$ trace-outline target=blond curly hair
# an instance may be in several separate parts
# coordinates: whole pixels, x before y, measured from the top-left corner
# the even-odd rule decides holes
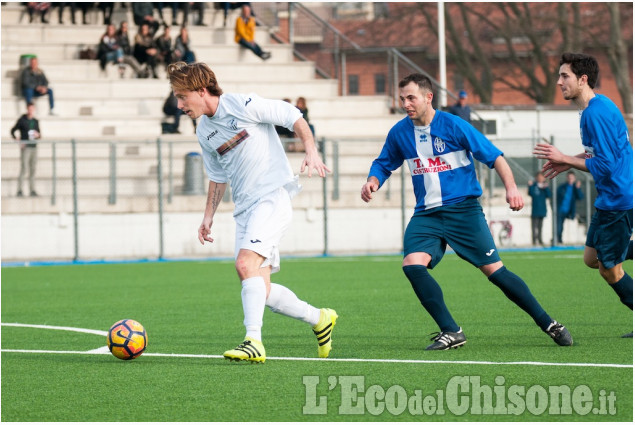
[[[203,63],[192,63],[190,64],[181,61],[168,65],[167,70],[170,83],[173,90],[178,90],[195,91],[206,88],[211,95],[219,96],[224,92],[219,86],[215,74],[207,64]]]

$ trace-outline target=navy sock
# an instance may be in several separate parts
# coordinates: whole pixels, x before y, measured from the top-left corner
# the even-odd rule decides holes
[[[619,281],[614,284],[608,285],[616,292],[620,299],[620,301],[632,310],[633,308],[633,282],[632,278],[625,272],[623,277]]]
[[[421,303],[438,325],[442,332],[458,332],[460,328],[456,323],[449,312],[444,302],[442,290],[434,278],[428,272],[426,267],[421,265],[409,265],[403,267],[403,271],[409,280],[415,292]]]
[[[544,310],[532,294],[524,281],[518,276],[508,270],[503,266],[487,278],[504,292],[506,296],[523,310],[530,315],[535,322],[542,330],[546,330],[551,323],[552,319]]]

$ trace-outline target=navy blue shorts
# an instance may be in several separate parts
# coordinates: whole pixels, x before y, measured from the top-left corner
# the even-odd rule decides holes
[[[432,258],[428,268],[432,269],[442,260],[448,244],[456,252],[459,257],[478,267],[500,261],[499,255],[487,223],[481,206],[477,198],[470,198],[457,204],[444,206],[425,211],[415,213],[407,226],[404,237],[404,257],[411,253],[422,252],[429,254]]]
[[[633,210],[621,211],[610,211],[597,209],[591,220],[587,234],[586,245],[596,250],[598,259],[605,268],[609,269],[623,262],[625,259],[633,229]]]

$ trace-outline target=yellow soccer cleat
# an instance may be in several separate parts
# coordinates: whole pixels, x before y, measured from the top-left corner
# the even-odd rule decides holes
[[[247,360],[245,361],[264,363],[266,359],[266,353],[262,342],[256,340],[246,336],[245,340],[234,349],[226,351],[223,355],[226,359],[236,361]]]
[[[333,309],[322,308],[320,311],[320,318],[318,323],[312,328],[317,338],[318,342],[318,356],[321,358],[327,358],[332,348],[332,332],[338,317],[337,313]]]

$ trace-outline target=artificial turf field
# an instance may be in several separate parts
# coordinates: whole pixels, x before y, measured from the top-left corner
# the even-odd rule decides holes
[[[333,334],[332,360],[317,360],[317,344],[309,325],[265,311],[263,337],[268,356],[265,364],[229,363],[220,355],[240,342],[244,334],[240,289],[232,261],[202,261],[72,265],[2,268],[1,421],[233,421],[633,421],[633,340],[619,337],[632,329],[632,312],[621,304],[596,271],[584,268],[581,251],[539,251],[501,253],[507,268],[522,276],[550,316],[568,326],[575,342],[573,347],[559,347],[477,270],[454,255],[448,255],[431,273],[441,284],[449,308],[467,336],[467,345],[457,350],[430,353],[423,350],[436,326],[417,300],[401,269],[400,256],[286,259],[273,281],[289,286],[301,298],[316,306],[334,308],[340,316]],[[123,361],[103,352],[105,331],[118,319],[135,318],[147,328],[149,343],[146,353],[132,361]],[[7,326],[14,323],[78,328],[94,332]],[[631,261],[624,264],[632,271]]]

